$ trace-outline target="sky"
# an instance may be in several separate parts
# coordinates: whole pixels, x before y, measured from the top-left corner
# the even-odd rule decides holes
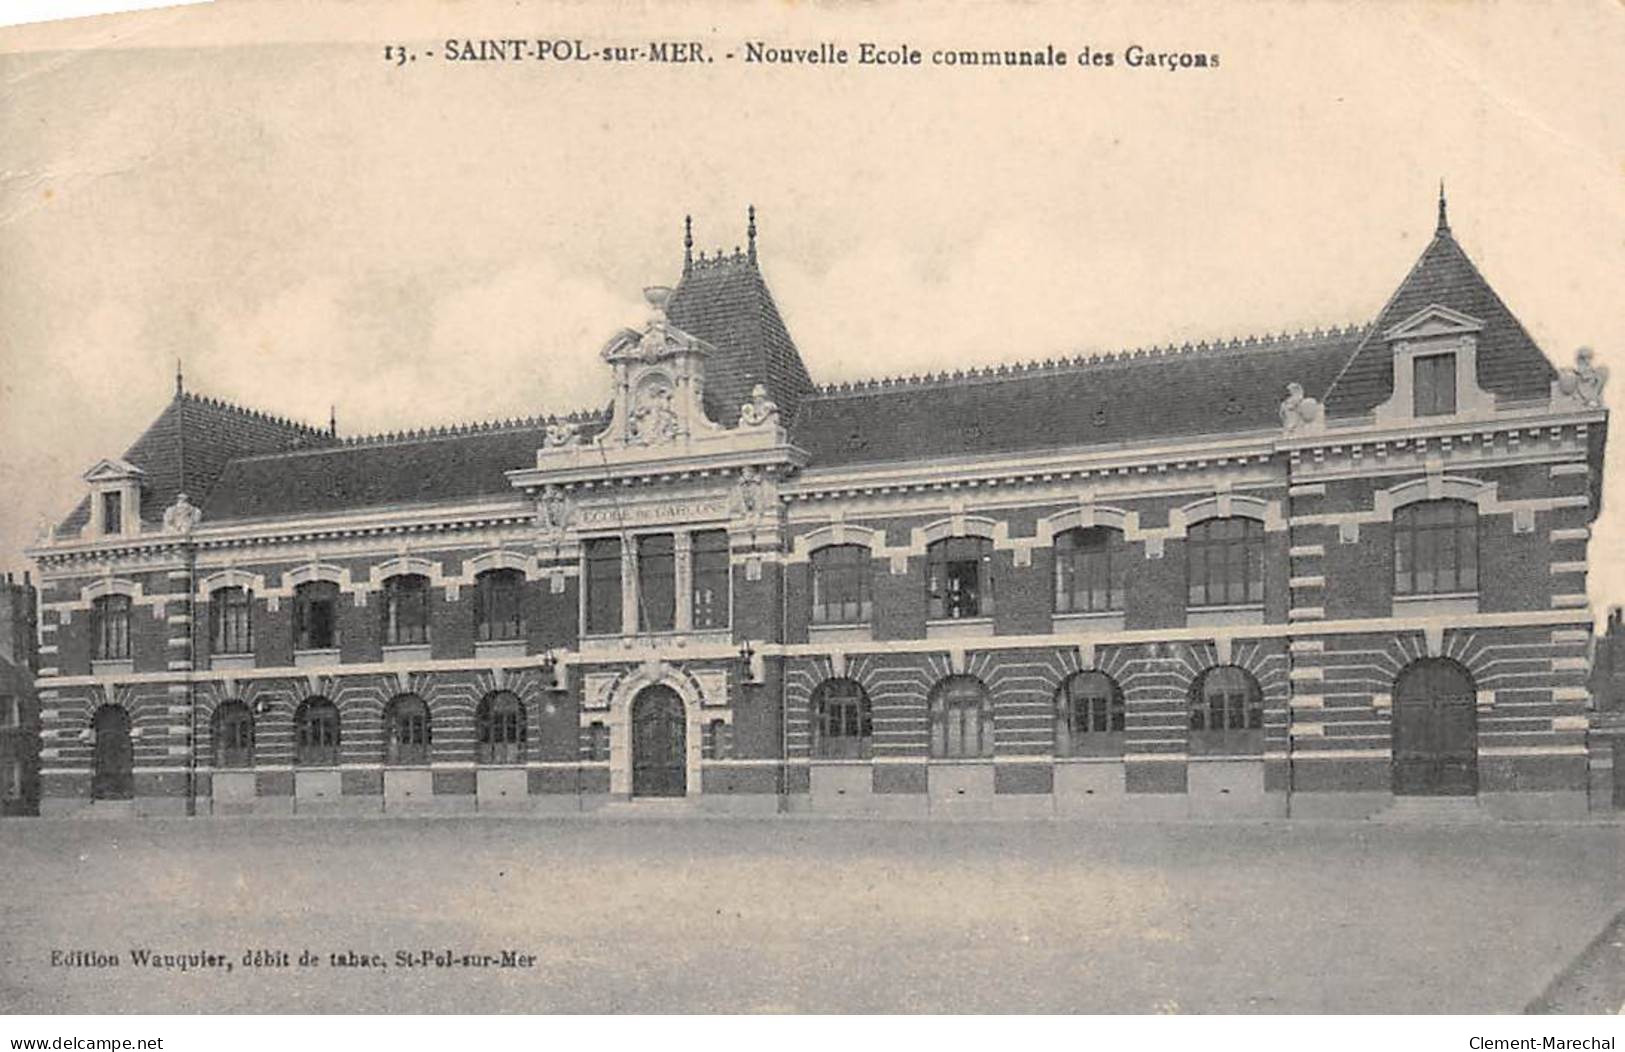
[[[597,351],[617,329],[645,317],[640,288],[678,280],[683,216],[693,214],[698,249],[741,245],[747,204],[758,207],[762,269],[815,380],[823,382],[1370,321],[1431,237],[1438,180],[1446,181],[1454,234],[1556,365],[1587,344],[1625,388],[1625,71],[1625,9],[1616,4],[975,5],[463,3],[325,6],[255,1],[0,30],[0,522],[0,570],[20,571],[39,525],[71,510],[90,464],[121,453],[170,400],[178,359],[190,389],[275,414],[360,433],[596,407],[609,397]],[[1009,70],[755,65],[722,57],[754,39],[782,46],[874,42],[933,48],[1037,47],[1114,52],[1114,67]],[[384,44],[439,51],[448,37],[574,38],[598,46],[697,39],[716,60],[700,64],[384,62]],[[1625,488],[1616,416],[1604,511],[1592,543],[1594,604],[1625,600]],[[1129,69],[1129,45],[1220,55],[1217,70]]]

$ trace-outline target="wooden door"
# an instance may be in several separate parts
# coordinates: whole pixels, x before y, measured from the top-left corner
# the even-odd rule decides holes
[[[105,705],[96,711],[93,725],[94,739],[94,768],[91,798],[99,800],[123,800],[133,798],[133,751],[128,714],[119,706]]]
[[[686,731],[683,701],[670,687],[652,686],[642,691],[634,701],[632,713],[632,795],[637,796],[685,796],[687,792]]]
[[[1476,691],[1465,671],[1454,662],[1444,659],[1425,659],[1408,667],[1395,683],[1393,718],[1393,791],[1398,795],[1476,795],[1478,788],[1476,706]]]

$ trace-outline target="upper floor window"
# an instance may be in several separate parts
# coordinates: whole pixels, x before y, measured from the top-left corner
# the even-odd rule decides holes
[[[1121,610],[1123,597],[1120,576],[1123,569],[1123,536],[1120,531],[1107,527],[1073,528],[1055,537],[1055,609],[1057,613],[1079,613]]]
[[[332,702],[322,697],[310,697],[301,704],[295,714],[295,760],[298,765],[332,766],[338,763],[341,722],[338,710]]]
[[[1190,699],[1190,740],[1193,751],[1251,751],[1262,747],[1263,701],[1260,687],[1252,675],[1238,666],[1225,665],[1209,668],[1193,684]]]
[[[337,647],[337,621],[338,585],[328,581],[312,581],[298,585],[295,591],[293,618],[296,650],[329,649]]]
[[[1199,606],[1259,603],[1263,601],[1263,525],[1255,519],[1239,518],[1210,518],[1189,528],[1187,538],[1189,606]]]
[[[237,585],[213,590],[210,597],[211,648],[215,654],[240,654],[252,652],[252,592]]]
[[[951,537],[932,543],[927,550],[927,567],[928,617],[932,619],[958,619],[992,616],[993,602],[991,571],[992,542],[981,537]]]
[[[10,728],[20,726],[20,709],[16,697],[12,695],[0,695],[0,727]]]
[[[622,560],[621,541],[617,538],[594,538],[586,541],[584,547],[585,560],[584,597],[586,632],[590,634],[612,634],[622,632]]]
[[[813,752],[816,757],[850,759],[869,758],[872,748],[872,721],[870,700],[860,684],[848,678],[834,678],[826,681],[817,688],[812,699],[814,743]]]
[[[417,574],[402,574],[385,579],[382,615],[384,645],[416,645],[428,642],[429,632],[429,581],[426,576]]]
[[[103,533],[110,535],[123,533],[123,494],[118,491],[105,491],[100,495],[102,504],[103,518]]]
[[[1455,414],[1457,407],[1457,362],[1454,352],[1418,356],[1413,359],[1413,381],[1414,415],[1419,416]]]
[[[939,682],[928,698],[930,726],[930,755],[935,758],[957,758],[992,757],[994,750],[994,722],[991,698],[981,680],[969,675],[952,675]]]
[[[476,712],[478,762],[489,764],[510,764],[523,762],[527,734],[524,708],[519,700],[511,691],[500,691],[483,698]]]
[[[475,598],[476,639],[480,641],[516,640],[523,637],[522,597],[525,577],[521,571],[509,568],[485,571],[476,577]]]
[[[730,593],[731,586],[729,537],[725,529],[697,531],[692,536],[692,626],[697,629],[724,628],[729,625]]]
[[[872,561],[869,549],[856,545],[836,545],[815,550],[810,557],[812,602],[811,621],[815,624],[856,624],[868,622],[871,616],[870,572]]]
[[[1057,692],[1056,735],[1056,754],[1061,756],[1086,755],[1121,751],[1126,727],[1126,708],[1123,693],[1114,679],[1098,670],[1074,673],[1063,682]]]
[[[131,657],[130,624],[131,601],[127,595],[108,595],[97,598],[94,602],[91,619],[94,650],[94,658],[102,660],[127,660]]]
[[[392,764],[427,764],[432,737],[432,730],[428,706],[419,696],[409,694],[398,696],[391,701],[385,713],[386,749],[385,761]]]
[[[222,768],[248,767],[253,765],[254,733],[254,720],[250,709],[242,701],[225,701],[214,712],[212,722],[213,737],[215,748],[215,766]]]
[[[675,624],[675,550],[674,537],[670,534],[639,536],[637,540],[638,620],[639,631],[671,631]]]
[[[1400,595],[1472,592],[1478,589],[1478,513],[1475,505],[1465,501],[1446,499],[1411,504],[1397,510],[1394,517],[1394,592]]]

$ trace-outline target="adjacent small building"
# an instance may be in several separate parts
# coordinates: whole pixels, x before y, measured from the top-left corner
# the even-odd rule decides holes
[[[42,811],[53,814],[576,811],[670,797],[712,809],[909,815],[1374,816],[1402,797],[1462,796],[1501,816],[1576,816],[1615,806],[1613,742],[1595,731],[1587,573],[1603,487],[1606,376],[1584,348],[1560,370],[1535,343],[1456,241],[1440,199],[1434,237],[1368,325],[818,385],[767,287],[752,212],[744,251],[697,256],[687,234],[676,288],[650,288],[647,323],[615,332],[601,349],[606,399],[569,415],[352,438],[215,401],[182,389],[134,445],[89,467],[80,504],[33,552],[41,584]]]
[[[0,582],[0,816],[30,815],[37,813],[39,794],[39,713],[33,684],[37,670],[36,641],[36,592],[26,571],[19,582],[8,572]]]

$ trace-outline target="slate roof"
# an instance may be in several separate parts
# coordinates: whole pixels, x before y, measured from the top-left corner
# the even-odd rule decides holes
[[[1279,427],[1279,408],[1287,382],[1299,382],[1312,397],[1324,392],[1365,331],[1348,329],[1206,346],[1169,348],[941,375],[937,377],[875,381],[824,388],[804,402],[793,428],[792,440],[811,454],[811,467],[917,460],[978,453],[996,453],[1182,439]]]
[[[177,391],[176,397],[123,455],[123,459],[146,472],[140,511],[142,522],[157,523],[178,494],[185,491],[193,504],[200,504],[230,462],[239,457],[335,444],[337,440],[327,430],[276,417],[189,392]],[[89,499],[82,500],[57,529],[60,535],[73,536],[89,521]]]
[[[229,463],[202,506],[205,522],[330,512],[387,505],[448,502],[516,494],[504,472],[533,465],[549,420],[534,419],[351,440],[335,447],[286,454],[243,458]],[[602,417],[575,416],[590,434],[602,426]]]
[[[1478,375],[1484,388],[1510,398],[1545,395],[1554,370],[1454,240],[1442,215],[1437,235],[1371,326],[986,368],[925,377],[885,379],[819,388],[813,384],[759,270],[753,235],[749,252],[685,259],[684,274],[666,309],[671,322],[717,348],[707,365],[706,408],[712,419],[733,427],[754,383],[765,382],[814,469],[954,456],[1164,442],[1275,429],[1287,382],[1298,382],[1339,417],[1367,412],[1391,394],[1391,357],[1380,334],[1435,301],[1483,320]],[[505,472],[531,465],[550,420],[531,419],[339,441],[330,433],[187,393],[179,395],[124,456],[147,473],[142,520],[157,523],[177,492],[185,490],[209,522],[333,512],[392,505],[452,502],[513,494]],[[607,424],[606,410],[565,417],[591,434]],[[58,529],[71,536],[87,519],[87,500]]]
[[[754,383],[764,383],[785,419],[793,419],[802,398],[815,387],[758,268],[753,245],[751,252],[697,259],[685,263],[685,272],[667,307],[667,316],[675,326],[714,345],[718,351],[707,362],[704,404],[710,418],[730,428],[737,423],[740,405],[748,401]]]
[[[1482,389],[1509,399],[1546,398],[1555,375],[1554,367],[1494,291],[1452,235],[1441,206],[1440,221],[1434,237],[1379,316],[1325,397],[1328,418],[1366,414],[1393,394],[1393,354],[1382,334],[1431,304],[1440,304],[1485,322],[1478,337],[1477,378]]]

